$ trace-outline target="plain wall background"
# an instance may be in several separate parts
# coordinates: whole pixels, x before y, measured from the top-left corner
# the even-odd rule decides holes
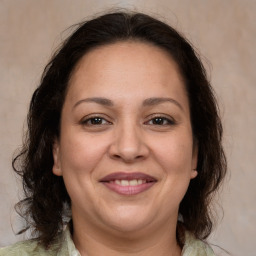
[[[224,215],[209,241],[222,247],[229,251],[232,255],[255,256],[256,222],[256,169],[256,120],[255,116],[256,104],[256,48],[256,0],[248,0],[133,0],[129,1],[91,0],[0,0],[0,133],[0,246],[10,244],[22,238],[14,235],[14,231],[18,230],[21,224],[14,211],[13,206],[21,197],[20,188],[20,182],[16,179],[11,167],[11,161],[14,151],[21,145],[23,128],[30,98],[39,81],[42,72],[53,51],[66,34],[61,32],[71,25],[81,21],[86,17],[113,7],[123,7],[146,12],[164,18],[169,23],[185,34],[202,54],[219,100],[224,126],[224,142],[228,159],[229,178],[225,181],[225,188],[221,191],[219,202],[223,205]],[[221,217],[223,212],[218,208]]]

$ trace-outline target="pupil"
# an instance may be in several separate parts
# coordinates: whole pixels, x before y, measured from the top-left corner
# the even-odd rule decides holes
[[[100,118],[93,118],[91,121],[92,124],[101,124],[102,123],[102,119]]]
[[[155,118],[153,122],[153,123],[158,125],[163,124],[163,119],[161,118]]]

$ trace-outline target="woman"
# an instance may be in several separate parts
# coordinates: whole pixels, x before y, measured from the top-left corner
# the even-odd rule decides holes
[[[210,213],[210,202],[226,173],[226,162],[221,143],[222,128],[214,95],[201,62],[188,42],[176,31],[164,23],[146,15],[137,13],[110,13],[81,24],[75,32],[66,40],[47,66],[42,77],[41,83],[33,95],[28,116],[28,130],[27,139],[22,151],[14,160],[13,166],[23,179],[26,198],[18,205],[27,222],[27,226],[23,231],[32,227],[36,238],[0,250],[0,255],[176,255],[214,255],[213,251],[204,241],[212,231],[212,219]]]

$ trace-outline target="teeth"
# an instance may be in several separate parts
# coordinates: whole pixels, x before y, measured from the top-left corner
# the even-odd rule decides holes
[[[121,181],[119,180],[115,180],[115,183],[119,185],[121,185]]]
[[[129,181],[127,180],[121,180],[121,185],[124,186],[128,186],[129,185]]]
[[[138,180],[138,185],[143,184],[141,183],[146,183],[146,181],[143,182],[143,180]]]
[[[130,186],[134,186],[138,185],[138,181],[136,180],[133,180],[129,181],[129,183]]]
[[[133,179],[135,180],[129,180],[131,181],[125,180],[115,180],[114,183],[118,184],[116,185],[127,186],[136,186],[147,182],[144,180],[138,179],[140,180]]]

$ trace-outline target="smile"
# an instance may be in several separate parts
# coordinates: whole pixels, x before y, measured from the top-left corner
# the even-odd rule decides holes
[[[109,189],[119,194],[124,195],[135,195],[141,193],[150,188],[157,182],[157,180],[151,176],[141,173],[115,173],[108,175],[99,181]]]
[[[146,180],[138,179],[140,180],[133,179],[135,180],[118,180],[110,181],[110,183],[114,183],[121,186],[135,186],[143,184],[148,182]]]

